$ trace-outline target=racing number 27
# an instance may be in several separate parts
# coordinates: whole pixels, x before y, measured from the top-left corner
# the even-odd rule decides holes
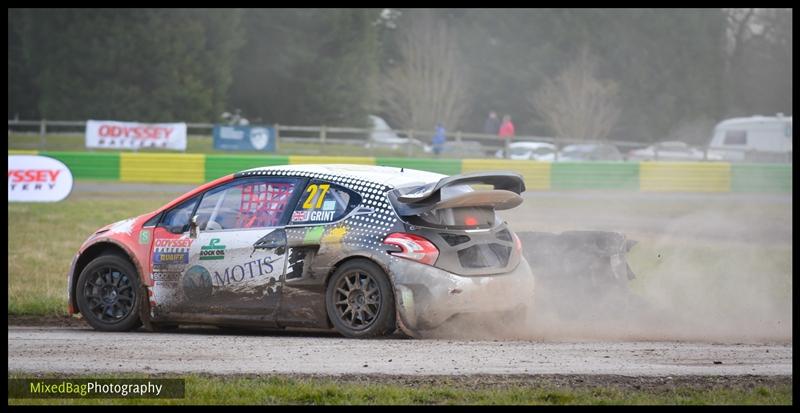
[[[320,208],[322,205],[325,196],[330,186],[329,184],[313,184],[308,186],[306,190],[309,194],[303,205],[303,209]],[[313,200],[318,191],[321,191],[318,198],[315,206],[311,205]]]

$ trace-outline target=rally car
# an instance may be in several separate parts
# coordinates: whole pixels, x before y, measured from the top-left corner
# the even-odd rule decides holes
[[[142,325],[155,331],[185,324],[270,328],[301,327],[334,329],[346,337],[374,337],[400,330],[411,337],[435,328],[455,316],[472,313],[525,314],[534,299],[534,277],[523,254],[519,237],[496,215],[496,211],[520,206],[525,185],[520,175],[509,172],[485,172],[450,176],[402,168],[358,165],[293,165],[256,168],[229,175],[194,189],[157,210],[101,228],[86,240],[75,255],[68,274],[69,313],[80,313],[91,326],[101,331],[127,331]]]

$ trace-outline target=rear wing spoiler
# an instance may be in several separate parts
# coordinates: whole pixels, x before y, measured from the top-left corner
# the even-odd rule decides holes
[[[401,216],[414,215],[434,209],[441,201],[441,190],[449,186],[478,184],[491,185],[495,191],[510,191],[518,196],[525,191],[525,184],[521,175],[512,172],[502,171],[487,171],[485,172],[475,172],[452,176],[444,178],[435,183],[424,185],[396,188],[388,193],[390,199]]]

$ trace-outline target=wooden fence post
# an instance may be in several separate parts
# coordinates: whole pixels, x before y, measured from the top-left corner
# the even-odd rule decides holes
[[[274,124],[275,137],[274,135],[275,141],[275,151],[276,153],[279,149],[280,137],[280,125],[276,123],[277,124]]]
[[[40,143],[40,149],[45,151],[46,147],[46,121],[47,120],[43,119],[40,122],[40,134],[41,138]]]

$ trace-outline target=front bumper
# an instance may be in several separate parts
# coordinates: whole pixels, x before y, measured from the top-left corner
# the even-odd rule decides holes
[[[458,314],[510,311],[518,310],[522,307],[530,308],[533,304],[534,284],[534,277],[526,260],[521,258],[518,266],[510,272],[483,276],[460,276],[431,266],[400,258],[392,258],[389,264],[389,271],[395,290],[397,312],[401,328],[416,331],[432,329],[440,325],[448,319]]]

